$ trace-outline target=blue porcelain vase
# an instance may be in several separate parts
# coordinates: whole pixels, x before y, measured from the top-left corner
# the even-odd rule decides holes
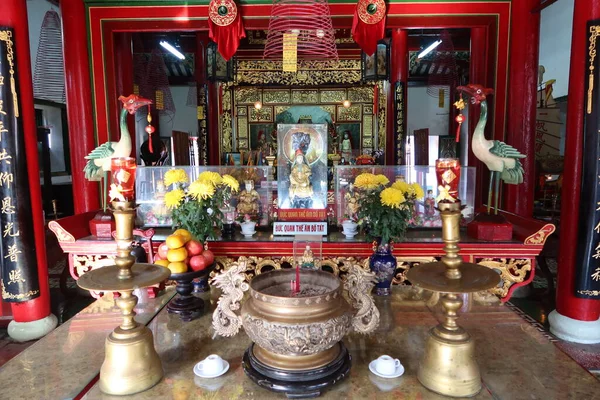
[[[373,242],[373,249],[374,253],[370,258],[370,270],[376,275],[376,285],[374,291],[375,294],[381,296],[386,296],[391,295],[391,286],[397,265],[396,259],[392,254],[392,246],[389,242],[383,243],[379,239]]]

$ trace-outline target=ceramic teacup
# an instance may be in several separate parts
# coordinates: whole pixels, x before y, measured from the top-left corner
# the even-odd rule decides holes
[[[219,355],[213,354],[207,357],[203,362],[202,370],[204,374],[209,375],[217,375],[223,371],[224,365],[223,359]]]
[[[378,358],[375,363],[375,367],[376,371],[382,375],[393,375],[396,371],[397,368],[401,365],[399,359],[394,359],[387,355],[383,355]]]

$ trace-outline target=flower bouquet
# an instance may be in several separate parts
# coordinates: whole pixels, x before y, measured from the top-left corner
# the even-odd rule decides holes
[[[415,217],[415,201],[424,196],[423,188],[417,183],[410,184],[402,180],[397,181],[390,185],[387,176],[380,174],[362,173],[355,178],[354,185],[354,190],[358,192],[360,203],[358,211],[358,224],[366,228],[367,234],[370,238],[380,238],[382,243],[387,243],[391,241],[399,241],[403,239],[407,228]]]
[[[221,175],[215,172],[207,171],[202,172],[196,180],[190,183],[189,177],[183,169],[173,169],[166,172],[164,176],[164,184],[172,189],[165,194],[164,201],[166,206],[172,211],[173,227],[188,229],[198,240],[215,239],[214,227],[222,228],[223,218],[221,209],[224,204],[228,204],[233,193],[239,191],[239,182],[230,175]]]

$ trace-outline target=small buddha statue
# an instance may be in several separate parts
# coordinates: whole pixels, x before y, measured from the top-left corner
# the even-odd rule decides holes
[[[345,131],[343,137],[343,139],[340,145],[341,154],[344,159],[349,160],[351,159],[352,155],[352,145],[349,131]]]
[[[236,209],[238,215],[246,215],[250,216],[252,220],[256,220],[259,214],[260,202],[260,196],[254,188],[254,180],[245,180],[245,189],[241,191],[241,192],[238,198],[238,203]]]
[[[310,245],[306,245],[306,246],[301,259],[301,267],[305,269],[313,269],[315,268],[313,251],[311,249]]]
[[[312,173],[310,166],[307,163],[304,154],[299,148],[295,154],[295,160],[291,167],[290,174],[290,179],[289,198],[292,208],[311,208],[312,204],[313,188],[310,180]]]

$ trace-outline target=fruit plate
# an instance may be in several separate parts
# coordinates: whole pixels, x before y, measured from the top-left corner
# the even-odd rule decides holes
[[[207,275],[215,268],[216,264],[214,263],[202,270],[196,271],[190,271],[183,273],[171,273],[169,280],[177,281],[187,281],[191,282],[192,280],[197,278],[201,278]]]
[[[197,271],[192,271],[176,274],[171,274],[169,279],[176,281],[176,290],[177,294],[167,305],[167,312],[178,314],[183,321],[187,322],[199,316],[204,311],[204,301],[201,299],[192,295],[193,287],[192,280],[198,278],[206,278],[215,267],[215,262],[205,269]]]

